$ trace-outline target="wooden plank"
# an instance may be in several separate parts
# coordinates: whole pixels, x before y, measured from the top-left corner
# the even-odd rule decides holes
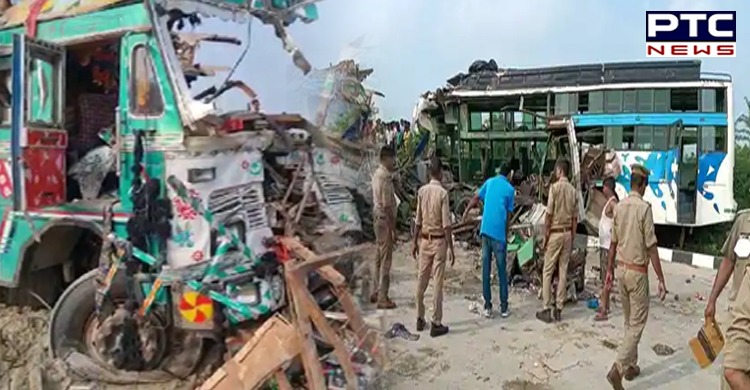
[[[287,237],[280,238],[281,244],[288,248],[295,255],[305,262],[311,262],[316,260],[320,257],[295,238]],[[322,277],[336,287],[346,285],[346,278],[333,268],[335,267],[329,265],[321,267],[316,270]]]
[[[324,339],[334,347],[333,353],[336,357],[344,373],[347,383],[346,389],[353,390],[358,389],[358,379],[353,367],[349,353],[344,343],[328,322],[323,313],[320,309],[314,298],[307,289],[298,289],[295,299],[303,305],[307,315],[311,318],[317,329]]]
[[[301,293],[307,292],[306,287],[294,273],[287,270],[286,275],[287,285],[293,305],[296,316],[295,321],[295,325],[299,334],[301,351],[301,356],[308,384],[310,390],[326,390],[326,384],[321,363],[317,352],[317,348],[313,339],[312,327],[309,315],[305,306],[299,298]]]
[[[373,244],[363,244],[334,251],[321,255],[317,255],[294,238],[282,237],[280,240],[282,244],[303,260],[303,262],[295,265],[295,269],[310,271],[327,265],[331,265],[342,257],[361,251],[369,249]]]
[[[279,316],[275,316],[264,323],[253,336],[233,358],[226,362],[224,366],[215,372],[199,389],[203,390],[219,390],[252,389],[260,387],[266,380],[300,354],[299,335],[292,325]]]
[[[377,364],[382,367],[385,359],[378,345],[378,334],[372,330],[370,326],[368,326],[355,303],[353,298],[348,290],[344,288],[337,288],[333,290],[346,315],[349,322],[349,326],[356,335],[359,342],[359,346],[369,352]]]
[[[360,340],[363,340],[367,335],[368,327],[364,321],[350,293],[346,290],[342,288],[335,288],[333,291],[347,316],[351,328],[357,335]]]
[[[315,260],[298,264],[295,266],[298,270],[309,271],[328,265],[331,265],[340,259],[340,258],[357,252],[364,251],[372,247],[372,244],[363,244],[338,250],[321,255]]]
[[[276,380],[278,387],[279,390],[293,390],[291,383],[290,383],[286,374],[284,370],[278,370],[274,376]]]

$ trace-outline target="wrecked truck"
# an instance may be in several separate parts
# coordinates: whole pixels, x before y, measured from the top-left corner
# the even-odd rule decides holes
[[[284,28],[296,20],[311,22],[318,18],[314,3],[299,1],[267,2],[231,0],[110,0],[106,1],[22,1],[4,11],[0,19],[0,204],[3,215],[0,233],[0,298],[12,304],[53,306],[48,333],[51,355],[64,361],[75,372],[91,380],[120,383],[154,382],[189,375],[203,358],[207,339],[220,340],[227,328],[261,322],[286,305],[282,262],[285,256],[273,239],[276,216],[265,201],[268,180],[263,151],[273,147],[276,154],[290,150],[289,130],[310,128],[310,124],[295,115],[262,115],[256,93],[241,81],[229,80],[194,95],[188,86],[198,78],[228,71],[194,63],[197,45],[216,43],[239,46],[242,42],[213,34],[183,33],[185,26],[198,25],[204,16],[246,22],[253,18],[273,27],[297,66],[306,74],[311,68]],[[220,114],[216,107],[216,98],[234,88],[246,95],[248,110]],[[353,207],[339,207],[338,221],[349,222],[357,218],[345,214]],[[344,223],[346,229],[359,229],[356,224]]]

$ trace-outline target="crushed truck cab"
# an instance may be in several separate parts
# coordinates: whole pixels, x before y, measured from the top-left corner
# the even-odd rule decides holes
[[[316,5],[296,0],[267,2],[248,0],[162,0],[108,1],[23,1],[6,10],[0,18],[0,284],[7,289],[10,303],[54,305],[50,327],[51,353],[92,379],[122,383],[148,381],[189,374],[201,358],[203,338],[227,325],[265,320],[286,304],[282,265],[274,239],[276,211],[266,203],[267,180],[263,152],[273,146],[277,154],[291,151],[288,133],[311,126],[297,114],[268,115],[261,113],[256,93],[241,81],[230,80],[201,92],[191,92],[190,85],[198,78],[230,70],[195,64],[197,45],[242,45],[238,40],[217,35],[185,33],[183,27],[213,16],[245,23],[253,17],[274,28],[298,68],[307,73],[311,68],[284,28],[294,21],[312,22],[317,19]],[[333,220],[348,230],[362,230],[350,194],[323,174],[315,189]],[[222,114],[216,107],[216,98],[232,88],[247,96],[246,110]],[[140,340],[127,352],[120,345],[122,337]],[[136,322],[136,333],[124,330]]]

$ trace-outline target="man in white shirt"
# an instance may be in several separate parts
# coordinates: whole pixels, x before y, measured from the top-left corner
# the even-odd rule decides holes
[[[611,240],[611,235],[614,213],[614,209],[618,202],[618,197],[615,191],[615,179],[612,177],[607,177],[603,182],[603,187],[602,191],[607,199],[607,201],[602,211],[598,227],[599,233],[600,261],[600,280],[603,284],[601,296],[601,305],[595,317],[595,321],[604,321],[608,320],[609,304],[609,297],[612,286],[605,282],[606,276],[607,262]]]

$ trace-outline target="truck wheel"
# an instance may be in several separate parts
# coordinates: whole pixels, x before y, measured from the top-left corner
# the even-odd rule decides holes
[[[198,335],[171,328],[167,320],[154,312],[142,318],[133,317],[120,305],[111,315],[100,322],[96,315],[95,300],[98,271],[92,270],[73,282],[62,294],[52,311],[49,327],[49,338],[50,352],[53,358],[64,359],[72,371],[86,379],[102,382],[121,384],[134,383],[154,383],[172,380],[176,377],[186,377],[195,370],[203,354],[203,340]],[[133,319],[138,324],[136,335],[140,341],[140,354],[143,358],[138,368],[123,363],[123,353],[118,342],[124,330],[133,322],[128,319]],[[114,279],[109,295],[116,304],[124,302],[126,295],[126,282],[122,272]]]

